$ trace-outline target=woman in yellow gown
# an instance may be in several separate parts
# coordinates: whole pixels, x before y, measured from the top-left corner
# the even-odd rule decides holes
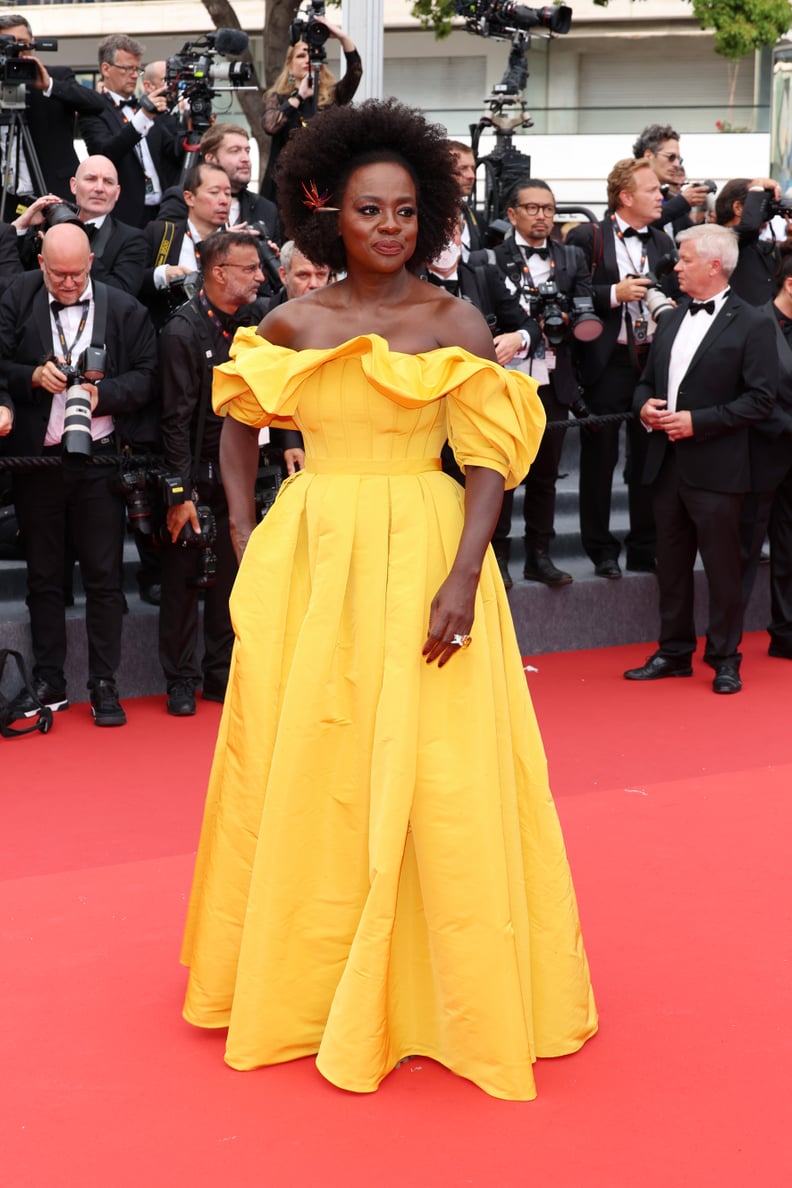
[[[226,415],[221,458],[236,548],[244,557],[231,602],[236,644],[205,811],[183,951],[190,973],[184,1015],[195,1025],[228,1029],[226,1061],[243,1070],[313,1054],[324,1077],[346,1090],[372,1091],[402,1058],[415,1054],[433,1058],[500,1098],[534,1098],[533,1060],[574,1052],[596,1031],[596,1015],[571,879],[503,584],[488,544],[505,488],[520,482],[538,447],[545,419],[532,380],[496,365],[489,329],[473,307],[417,279],[408,268],[434,256],[448,240],[460,200],[442,131],[391,100],[321,113],[284,152],[278,180],[284,223],[304,255],[347,272],[344,281],[276,308],[255,331],[241,331],[215,383],[214,406]],[[305,435],[306,467],[286,482],[265,521],[250,536],[257,428],[265,424],[296,425]],[[440,470],[439,454],[446,435],[467,475],[465,492]]]

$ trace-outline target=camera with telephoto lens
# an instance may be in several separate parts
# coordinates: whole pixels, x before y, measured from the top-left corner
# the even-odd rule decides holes
[[[92,455],[92,435],[91,428],[92,412],[90,395],[83,385],[87,383],[95,384],[105,376],[107,353],[104,348],[88,347],[82,352],[75,366],[58,364],[59,368],[67,378],[62,441],[62,454],[75,460],[83,460]]]
[[[289,34],[290,45],[294,46],[300,41],[308,47],[309,53],[309,60],[313,63],[320,63],[326,60],[325,44],[329,36],[329,32],[325,25],[316,21],[316,16],[324,16],[326,11],[325,0],[309,0],[302,10],[302,14],[291,23]]]
[[[217,54],[227,57],[237,57],[248,51],[249,39],[246,33],[238,29],[221,28],[185,44],[179,52],[167,58],[165,75],[166,95],[169,105],[173,107],[183,99],[189,100],[192,128],[196,131],[205,131],[211,126],[212,100],[218,93],[246,87],[254,77],[251,63],[242,61],[216,62]]]
[[[663,290],[660,286],[660,282],[674,271],[675,266],[679,259],[678,253],[674,249],[660,256],[653,269],[641,275],[651,282],[642,299],[648,310],[651,317],[656,321],[666,312],[675,308],[675,303]],[[637,278],[637,274],[627,274],[632,278]]]
[[[564,341],[569,333],[579,341],[593,341],[602,333],[603,321],[595,314],[592,300],[587,297],[577,297],[573,299],[558,289],[555,281],[549,280],[528,291],[528,296],[531,316],[542,319],[545,337],[551,346],[558,346]]]
[[[199,571],[196,577],[188,579],[186,583],[188,587],[202,589],[214,586],[216,579],[217,557],[212,548],[217,536],[216,519],[211,509],[207,504],[195,501],[195,507],[200,531],[196,533],[189,520],[184,523],[175,541],[171,543],[171,537],[165,522],[160,529],[160,538],[163,543],[198,551]],[[180,476],[161,472],[159,476],[159,485],[162,498],[167,508],[183,504],[189,497]],[[208,478],[209,485],[214,481],[210,474]]]

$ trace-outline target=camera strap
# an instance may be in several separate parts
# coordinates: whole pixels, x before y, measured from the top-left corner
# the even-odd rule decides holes
[[[175,234],[175,223],[165,220],[162,238],[158,250],[154,266],[155,268],[166,263]]]
[[[91,346],[104,348],[106,344],[106,331],[108,304],[107,286],[101,282],[94,281],[92,285],[94,302],[94,316],[91,340]]]
[[[79,324],[75,335],[70,345],[68,346],[63,326],[60,319],[60,311],[63,307],[60,302],[54,301],[50,306],[58,337],[62,357],[67,366],[71,365],[72,351],[84,332],[90,306],[90,300],[84,300],[80,303],[82,311]]]

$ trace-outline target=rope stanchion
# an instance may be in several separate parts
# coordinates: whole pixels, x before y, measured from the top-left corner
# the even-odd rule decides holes
[[[162,460],[158,455],[148,455],[142,456],[122,454],[123,455],[103,455],[81,458],[81,466],[118,466],[122,465],[128,467],[147,466]],[[63,465],[63,458],[57,454],[47,456],[12,457],[0,458],[0,470],[10,470],[15,471],[34,470]]]
[[[546,425],[546,430],[564,432],[571,428],[594,430],[602,425],[634,420],[634,412],[628,412],[597,415],[591,414],[584,417],[572,417],[565,421],[549,421]]]

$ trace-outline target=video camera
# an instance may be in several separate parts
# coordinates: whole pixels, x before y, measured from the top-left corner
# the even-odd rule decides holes
[[[189,100],[193,130],[206,130],[211,126],[212,100],[219,92],[244,87],[253,79],[253,66],[248,62],[237,61],[218,63],[215,56],[237,57],[248,50],[249,40],[246,32],[231,28],[221,28],[194,41],[185,43],[180,52],[169,57],[166,61],[165,83],[168,102],[173,108],[182,99]]]
[[[546,29],[551,34],[567,34],[571,26],[572,9],[565,5],[540,8],[532,8],[514,3],[510,0],[456,0],[456,14],[465,18],[467,30],[485,37],[508,39],[518,32],[526,32],[533,29]]]
[[[544,333],[550,346],[558,346],[566,339],[569,333],[578,341],[589,342],[599,338],[603,329],[603,322],[594,311],[592,299],[588,297],[571,298],[559,289],[552,279],[527,291],[531,317],[542,317]]]
[[[290,24],[289,39],[292,46],[300,42],[306,43],[309,51],[309,60],[313,63],[323,63],[326,59],[325,44],[329,36],[329,31],[324,25],[316,21],[316,16],[324,16],[326,11],[325,0],[308,0],[302,11],[301,15]]]
[[[34,51],[43,52],[58,51],[58,40],[53,38],[36,38],[30,44],[15,40],[7,34],[0,33],[0,85],[34,84],[39,76],[36,63],[20,55]]]

